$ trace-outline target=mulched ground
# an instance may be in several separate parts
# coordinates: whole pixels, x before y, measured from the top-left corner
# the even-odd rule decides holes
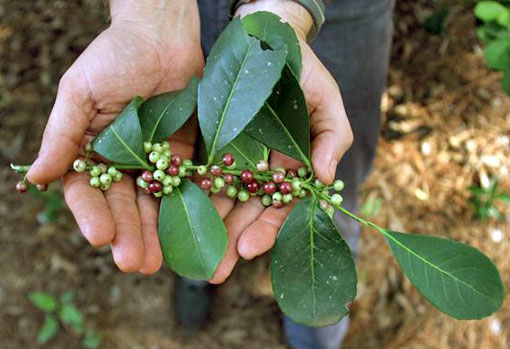
[[[264,260],[239,268],[232,279],[218,290],[213,321],[205,332],[191,338],[184,337],[175,326],[170,305],[173,277],[166,269],[151,277],[120,274],[113,265],[108,249],[94,250],[85,243],[68,212],[62,209],[50,223],[41,211],[48,207],[47,200],[28,196],[20,198],[11,191],[15,179],[7,165],[11,162],[30,162],[36,153],[41,133],[54,98],[59,77],[107,22],[102,0],[62,1],[26,1],[0,0],[0,348],[36,348],[35,338],[43,317],[26,299],[30,291],[45,290],[58,294],[66,290],[75,290],[78,304],[84,312],[88,325],[105,335],[104,348],[286,348],[280,332],[280,316],[265,287]],[[397,2],[396,33],[389,87],[384,99],[385,121],[374,171],[363,191],[364,200],[379,200],[383,206],[371,219],[392,229],[447,236],[472,244],[493,258],[500,269],[507,289],[510,285],[510,229],[507,224],[495,221],[482,223],[472,218],[473,212],[468,203],[470,185],[487,182],[490,177],[498,175],[502,189],[510,192],[510,100],[499,89],[500,74],[487,71],[476,38],[470,4],[452,5],[443,35],[431,36],[418,25],[434,8],[431,1]],[[351,348],[507,348],[510,344],[510,304],[506,301],[503,310],[482,321],[459,322],[442,315],[426,302],[401,274],[383,241],[376,233],[366,231],[363,235],[358,267],[360,280],[358,298],[352,309],[352,326],[345,347]],[[69,331],[63,331],[47,346],[53,348],[78,348],[80,338]],[[510,218],[508,207],[500,208]],[[58,192],[57,184],[50,189]]]

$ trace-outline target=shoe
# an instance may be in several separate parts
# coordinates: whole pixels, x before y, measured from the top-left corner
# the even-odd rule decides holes
[[[214,289],[212,285],[205,281],[198,281],[177,277],[174,289],[174,308],[177,325],[188,334],[195,333],[203,329],[210,318],[211,314]]]

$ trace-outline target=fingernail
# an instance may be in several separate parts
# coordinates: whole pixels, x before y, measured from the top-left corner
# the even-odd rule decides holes
[[[332,181],[335,177],[337,165],[337,161],[336,160],[332,160],[330,163],[329,167],[329,171]]]

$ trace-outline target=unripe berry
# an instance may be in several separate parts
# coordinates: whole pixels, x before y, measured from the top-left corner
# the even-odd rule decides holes
[[[161,157],[166,159],[169,160],[170,160],[171,155],[171,151],[169,150],[165,150],[161,153]]]
[[[318,188],[322,188],[324,185],[317,177],[314,181],[314,186]]]
[[[197,168],[197,173],[202,176],[204,176],[207,172],[207,167],[203,165],[202,165]]]
[[[272,205],[273,207],[278,209],[283,207],[284,205],[285,204],[281,201],[277,201],[273,200],[272,203]]]
[[[302,183],[300,179],[296,178],[294,178],[291,183],[293,190],[299,191],[301,189],[302,185]]]
[[[188,166],[193,166],[193,162],[189,159],[185,159],[185,161],[184,159],[182,165],[185,166],[190,167]]]
[[[335,191],[342,191],[344,188],[345,187],[345,183],[341,180],[335,180],[333,186]]]
[[[226,191],[226,195],[231,198],[235,198],[237,194],[238,191],[237,190],[234,186],[229,186]]]
[[[289,169],[287,172],[287,178],[291,179],[296,177],[297,175],[297,171],[294,169]]]
[[[106,173],[104,173],[99,177],[101,184],[111,184],[112,180],[112,176]]]
[[[73,168],[76,172],[81,173],[79,172],[84,172],[86,169],[86,165],[85,161],[81,159],[76,159],[73,164]]]
[[[227,166],[227,169],[231,170],[235,169],[237,165],[236,161],[235,161],[229,166]]]
[[[259,160],[256,166],[258,172],[264,172],[269,170],[269,165],[267,161],[265,160]]]
[[[170,148],[170,143],[167,141],[163,141],[161,144],[161,145],[164,151],[165,150],[169,150]]]
[[[290,194],[292,190],[292,184],[291,186],[290,182],[284,182],[279,185],[279,191],[283,194]]]
[[[161,157],[160,153],[153,151],[149,154],[149,161],[152,163],[157,163],[157,162],[160,158]]]
[[[333,218],[335,210],[334,207],[330,206],[326,209],[326,212],[330,218]]]
[[[334,206],[339,206],[341,205],[343,201],[343,197],[340,194],[336,193],[331,196],[331,201]]]
[[[101,171],[99,167],[97,166],[93,166],[91,170],[89,172],[92,178],[93,177],[98,177],[101,173]]]
[[[240,177],[241,181],[245,184],[251,183],[254,179],[254,177],[253,173],[249,170],[245,170],[241,172]]]
[[[203,190],[210,190],[213,184],[211,179],[209,178],[206,178],[202,179],[200,186]]]
[[[103,163],[99,163],[97,166],[99,167],[101,173],[103,174],[107,172],[108,167],[107,165]]]
[[[260,183],[259,185],[258,181],[255,180],[251,182],[247,184],[246,183],[246,188],[249,193],[253,194],[257,193],[260,187]]]
[[[222,177],[224,178],[226,184],[232,184],[234,181],[234,176],[230,174],[226,174]]]
[[[266,194],[272,194],[276,191],[277,187],[275,182],[271,181],[268,181],[263,184],[263,189]]]
[[[171,175],[172,176],[178,176],[180,171],[180,167],[177,165],[171,164],[167,170],[167,173]]]
[[[168,195],[172,193],[173,192],[173,188],[170,184],[169,186],[163,186],[162,192],[164,193],[162,194]]]
[[[172,176],[168,175],[166,175],[162,182],[163,185],[166,186],[171,186],[172,180]]]
[[[165,158],[160,158],[156,163],[156,168],[163,171],[167,169],[169,165],[169,164],[168,160],[164,159]]]
[[[136,181],[137,186],[143,189],[147,189],[149,185],[150,184],[141,177],[143,176],[139,176]]]
[[[299,197],[300,191],[301,190],[293,190],[291,193],[293,197]]]
[[[99,188],[101,185],[101,181],[100,183],[99,177],[91,177],[89,181],[90,186],[94,188]]]
[[[152,146],[152,151],[155,152],[160,153],[164,150],[161,144],[162,143],[154,143]]]
[[[323,200],[321,200],[320,203],[321,208],[325,211],[326,211],[329,206],[330,206],[327,201]]]
[[[93,148],[92,150],[92,146],[91,142],[88,142],[85,146],[85,148],[86,152],[90,152],[88,153],[92,152]]]
[[[123,178],[123,174],[120,172],[118,172],[115,174],[116,175],[112,177],[113,181],[113,182],[117,183],[121,182],[122,178]]]
[[[271,205],[272,204],[272,200],[271,196],[270,196],[266,194],[267,195],[262,196],[261,201],[264,206],[266,206],[266,207]]]
[[[283,199],[283,195],[279,192],[275,192],[272,196],[272,200],[275,201],[281,201]]]
[[[141,176],[141,177],[144,181],[148,183],[152,181],[153,179],[153,173],[150,171],[144,171]]]
[[[164,194],[160,191],[158,192],[153,193],[153,196],[157,198],[161,198],[163,195]]]
[[[283,195],[282,202],[286,204],[291,202],[293,198],[292,194],[288,193],[290,194],[287,194]]]
[[[48,188],[48,185],[46,184],[38,184],[37,183],[36,188],[39,192],[46,192]]]
[[[149,186],[148,190],[152,193],[160,192],[162,189],[162,184],[160,182],[156,181],[152,181]]]
[[[278,167],[273,171],[275,172],[279,172],[284,174],[285,176],[286,170],[284,167]]]
[[[17,182],[15,187],[17,192],[20,193],[26,193],[28,188],[26,183],[22,181],[18,181],[20,182]]]
[[[151,142],[144,142],[143,145],[145,153],[150,153],[152,149],[152,145]]]
[[[237,195],[238,200],[242,202],[247,202],[250,197],[249,193],[245,190],[240,190]]]
[[[234,163],[235,159],[233,154],[229,153],[225,153],[224,155],[223,153],[222,160],[223,164],[228,167],[229,166],[230,166]]]
[[[303,189],[301,189],[299,193],[299,198],[305,198],[307,196],[307,192]]]
[[[214,179],[214,187],[219,188],[217,189],[221,189],[225,186],[225,182],[223,178],[219,177],[218,177]]]
[[[182,157],[179,155],[176,154],[171,157],[171,164],[178,166],[180,166],[182,163]]]
[[[160,182],[165,178],[166,174],[161,170],[156,170],[155,172],[154,170],[153,176],[156,181],[160,181]]]
[[[273,173],[273,181],[278,184],[283,182],[285,178],[285,175],[281,172],[278,171]]]
[[[114,167],[109,167],[107,171],[107,173],[111,175],[113,177],[118,173],[117,169]]]
[[[218,166],[215,165],[211,167],[210,172],[212,176],[217,177],[221,176],[223,172],[222,168]]]
[[[100,189],[103,191],[106,191],[110,189],[111,185],[111,183],[104,183],[100,185]]]
[[[185,167],[181,166],[180,165],[179,170],[178,176],[181,177],[185,177],[187,175],[187,171]]]
[[[192,177],[193,175],[192,171],[191,170],[187,170],[186,172],[186,176],[188,177]]]
[[[300,167],[297,172],[298,176],[301,177],[306,177],[308,174],[308,172],[306,168],[304,167]]]
[[[181,183],[181,178],[177,176],[173,176],[175,177],[171,177],[171,185],[175,187],[179,186]]]
[[[210,191],[211,191],[212,194],[216,194],[220,192],[221,190],[222,189],[213,186]]]

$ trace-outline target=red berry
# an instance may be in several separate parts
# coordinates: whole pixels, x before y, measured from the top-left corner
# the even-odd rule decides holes
[[[203,190],[207,190],[211,189],[213,183],[211,179],[209,178],[203,178],[200,185]]]
[[[247,184],[246,183],[246,188],[248,192],[254,194],[255,192],[256,194],[260,187],[259,182],[255,180],[251,182]]]
[[[25,182],[19,181],[18,183],[17,181],[16,188],[15,186],[17,192],[20,193],[26,193],[27,191],[27,186]]]
[[[297,176],[297,171],[293,169],[289,169],[287,172],[287,178],[293,178]]]
[[[155,193],[161,191],[162,187],[162,184],[160,182],[156,181],[152,181],[149,186],[149,188],[148,188],[151,193]]]
[[[171,164],[173,165],[180,166],[182,163],[182,157],[179,155],[173,155],[171,158]]]
[[[284,203],[281,201],[274,201],[273,200],[272,205],[275,208],[279,208],[283,207]]]
[[[254,177],[253,173],[249,170],[244,170],[243,172],[242,170],[240,177],[242,182],[245,184],[251,183],[254,179]]]
[[[290,182],[284,182],[279,185],[279,191],[283,194],[287,194],[291,193],[292,189],[292,186]]]
[[[232,184],[234,181],[234,176],[230,174],[226,174],[222,177],[224,178],[226,184]]]
[[[273,173],[273,181],[278,184],[283,182],[285,178],[285,175],[283,173],[278,171]]]
[[[172,164],[172,166],[171,164],[167,170],[167,173],[172,176],[178,176],[180,171],[180,169],[179,165],[176,165]]]
[[[222,168],[218,166],[215,165],[211,167],[210,172],[212,176],[217,177],[221,176],[223,172]]]
[[[46,184],[38,184],[37,183],[36,188],[39,192],[46,192],[48,188],[48,185]]]
[[[266,194],[272,194],[276,191],[277,187],[274,181],[268,181],[263,184],[263,189]]]
[[[143,181],[149,183],[153,180],[153,173],[150,171],[144,171],[141,176]]]
[[[222,158],[223,164],[226,166],[230,166],[234,163],[235,159],[233,154],[229,153],[225,153]]]

